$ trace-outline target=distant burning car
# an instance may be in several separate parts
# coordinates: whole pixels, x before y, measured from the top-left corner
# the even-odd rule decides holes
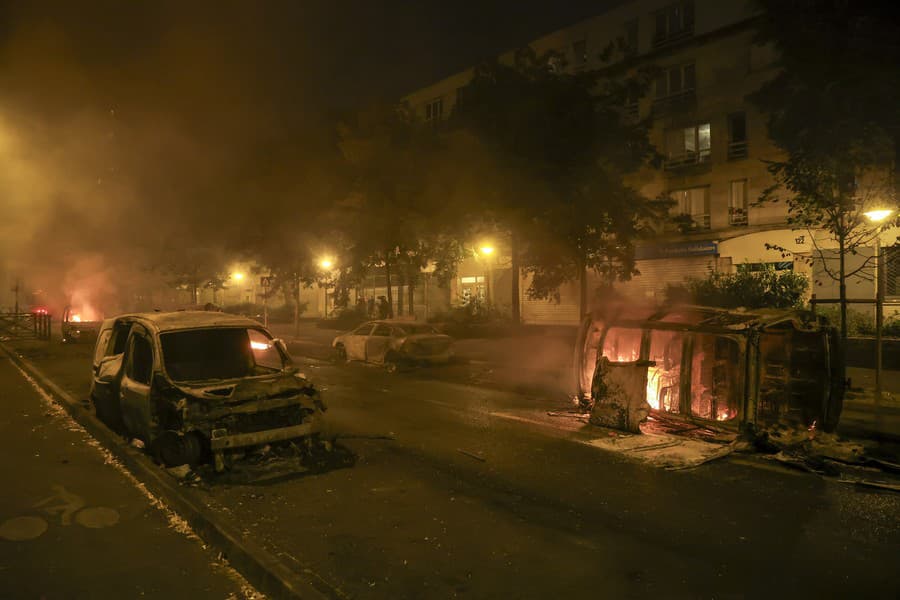
[[[61,328],[63,342],[68,343],[80,341],[93,341],[96,339],[103,320],[86,320],[81,311],[75,309],[71,306],[66,306],[63,313]]]
[[[311,437],[319,432],[319,420],[325,408],[316,389],[293,365],[285,347],[255,320],[216,312],[177,312],[122,315],[102,322],[94,354],[91,396],[99,418],[141,441],[166,466],[200,463],[212,459],[218,472],[225,469],[228,454],[254,447]]]
[[[388,371],[392,372],[403,366],[422,364],[435,364],[448,362],[452,354],[452,337],[440,333],[431,326],[423,323],[382,320],[366,322],[349,332],[337,336],[332,343],[336,358],[343,361],[356,360],[384,365]]]

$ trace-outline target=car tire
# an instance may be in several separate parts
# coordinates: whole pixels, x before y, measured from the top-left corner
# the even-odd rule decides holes
[[[346,350],[343,344],[338,344],[334,349],[334,358],[335,362],[340,364],[347,363],[348,359]]]
[[[384,365],[387,372],[392,374],[400,371],[402,364],[402,357],[394,353],[391,353],[386,356],[384,360]]]

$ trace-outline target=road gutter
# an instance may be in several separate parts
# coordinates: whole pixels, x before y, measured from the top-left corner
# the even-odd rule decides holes
[[[21,369],[34,379],[44,392],[59,405],[95,439],[126,467],[138,481],[144,484],[149,492],[187,523],[197,536],[221,553],[226,560],[257,589],[271,598],[298,599],[343,599],[347,596],[307,566],[296,562],[302,575],[260,545],[246,538],[239,530],[228,524],[187,490],[174,482],[143,453],[128,445],[101,422],[79,401],[52,381],[28,360],[18,355],[4,344],[0,343],[0,349]]]

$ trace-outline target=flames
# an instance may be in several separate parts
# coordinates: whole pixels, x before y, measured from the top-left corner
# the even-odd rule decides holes
[[[679,332],[653,331],[651,337],[648,359],[654,363],[647,367],[646,400],[653,410],[668,413],[681,413],[686,407],[682,407],[682,402],[689,402],[691,415],[720,422],[732,420],[738,416],[738,412],[728,399],[730,395],[727,391],[729,384],[717,389],[712,381],[711,360],[707,360],[702,344],[697,344],[692,359],[693,370],[691,386],[693,398],[681,400],[683,336]],[[640,360],[643,332],[639,330],[613,327],[607,332],[602,351],[604,356],[611,361],[625,363]],[[585,381],[590,381],[594,372],[594,364],[585,364]]]
[[[78,314],[72,314],[70,317],[70,321],[73,322],[82,322],[82,317]]]
[[[266,343],[265,343],[253,341],[250,342],[252,350],[267,350],[271,348],[271,345]]]

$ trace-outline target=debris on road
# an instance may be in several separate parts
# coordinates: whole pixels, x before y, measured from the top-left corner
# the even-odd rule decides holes
[[[479,461],[482,462],[486,462],[486,458],[480,455],[461,449],[457,449],[458,452],[464,455]]]

